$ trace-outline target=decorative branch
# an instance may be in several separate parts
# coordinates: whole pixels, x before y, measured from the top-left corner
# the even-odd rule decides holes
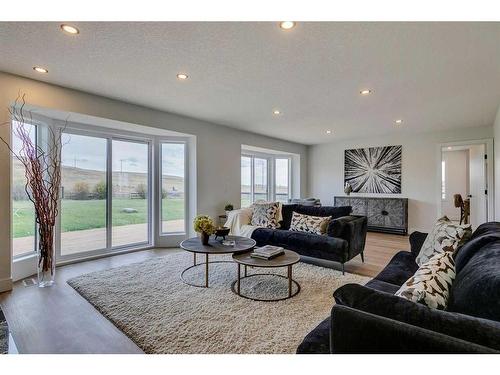
[[[16,151],[2,136],[0,139],[10,152],[24,167],[26,180],[25,191],[28,198],[34,205],[36,222],[38,226],[39,241],[38,248],[39,253],[38,266],[45,272],[50,270],[53,275],[54,265],[54,228],[59,210],[59,197],[61,182],[61,135],[64,130],[65,126],[56,130],[48,126],[48,136],[44,145],[38,145],[26,125],[33,124],[32,112],[25,109],[26,103],[26,94],[18,94],[14,104],[9,110],[10,116],[10,121],[0,125],[12,125],[12,134],[21,140],[21,148]]]

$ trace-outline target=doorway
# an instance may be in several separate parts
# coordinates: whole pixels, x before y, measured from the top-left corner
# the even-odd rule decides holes
[[[493,174],[492,167],[488,162],[488,155],[492,150],[492,140],[481,140],[479,141],[466,141],[440,145],[439,149],[440,157],[439,171],[441,176],[440,181],[438,212],[439,217],[446,215],[451,220],[458,223],[470,223],[474,229],[481,224],[493,219],[493,197],[488,194],[488,187],[491,186],[491,192],[493,182],[492,178]]]

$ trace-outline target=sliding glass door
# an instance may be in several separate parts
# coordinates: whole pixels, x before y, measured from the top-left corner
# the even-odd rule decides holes
[[[60,220],[60,236],[59,255],[62,259],[83,257],[150,242],[151,234],[151,146],[149,141],[122,138],[116,139],[106,134],[85,132],[84,131],[66,131],[62,134],[61,173],[62,186]]]
[[[74,255],[107,248],[107,212],[108,208],[107,201],[107,171],[108,143],[106,138],[79,134],[62,133],[61,174],[62,190],[61,195],[60,228],[61,237],[60,246],[62,256]]]
[[[121,247],[134,244],[149,242],[149,223],[150,175],[149,158],[150,152],[148,143],[124,140],[112,140],[112,230],[112,247]]]

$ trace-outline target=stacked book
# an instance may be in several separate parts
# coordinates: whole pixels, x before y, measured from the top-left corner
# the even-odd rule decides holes
[[[259,248],[255,248],[253,252],[249,255],[253,258],[263,259],[267,260],[272,259],[283,254],[284,254],[284,248],[282,247],[267,245],[264,246]]]

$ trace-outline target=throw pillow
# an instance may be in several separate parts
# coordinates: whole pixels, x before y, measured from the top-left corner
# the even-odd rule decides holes
[[[280,207],[280,202],[274,202],[270,203],[254,204],[253,207],[253,212],[252,216],[251,225],[273,229],[279,228],[278,216],[278,212]]]
[[[297,231],[316,234],[322,235],[326,233],[328,225],[331,219],[331,216],[325,217],[311,216],[293,212],[292,217],[290,228],[290,231]]]
[[[450,288],[454,279],[456,274],[455,269],[455,265],[452,251],[447,251],[435,255],[427,262],[420,267],[411,278],[407,280],[395,294],[395,295],[418,303],[422,303],[429,307],[443,310],[447,307]]]
[[[420,266],[428,261],[437,253],[442,253],[446,251],[455,251],[460,246],[470,239],[472,233],[471,224],[466,224],[460,225],[452,222],[445,216],[438,220],[433,229],[428,235],[416,259],[416,263]]]

